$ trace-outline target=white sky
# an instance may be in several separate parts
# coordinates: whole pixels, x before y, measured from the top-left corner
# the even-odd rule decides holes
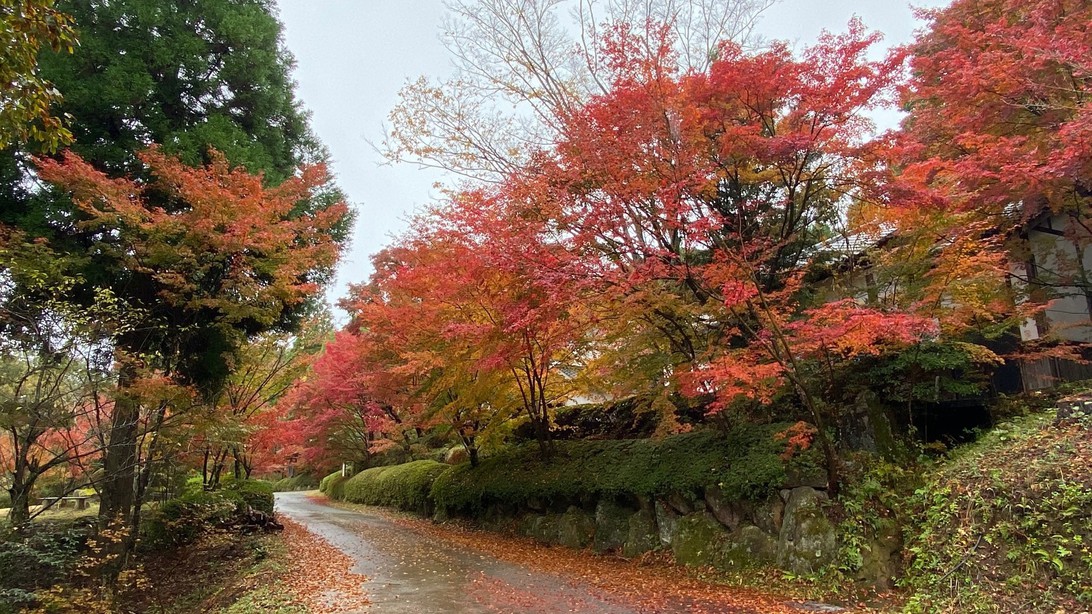
[[[405,227],[406,216],[435,195],[433,185],[441,175],[408,165],[388,166],[367,142],[381,140],[387,114],[397,101],[397,92],[406,81],[420,75],[443,76],[451,66],[438,37],[443,10],[442,0],[278,0],[287,46],[296,57],[297,94],[312,114],[312,128],[332,152],[333,170],[358,215],[350,249],[344,254],[335,283],[327,294],[332,302],[345,295],[348,285],[365,281],[371,272],[369,257]],[[757,29],[765,38],[787,40],[806,46],[824,29],[840,33],[855,14],[867,27],[884,33],[887,46],[908,42],[918,25],[907,0],[783,0],[765,13]],[[913,6],[933,7],[946,5],[950,0],[914,0]]]

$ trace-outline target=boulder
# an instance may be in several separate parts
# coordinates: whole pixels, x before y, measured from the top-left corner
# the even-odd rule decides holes
[[[555,514],[533,515],[528,526],[528,535],[540,542],[548,544],[557,544],[560,538],[559,520],[560,515]]]
[[[547,511],[548,505],[539,499],[534,497],[530,497],[525,501],[525,505],[528,509],[532,511],[541,513]]]
[[[718,521],[730,530],[735,530],[741,525],[746,515],[745,505],[738,501],[731,500],[724,495],[722,490],[717,484],[704,488],[704,499],[709,510]]]
[[[721,554],[728,534],[720,523],[711,515],[705,512],[698,512],[678,519],[677,527],[671,547],[677,562],[690,566],[716,566],[720,561]]]
[[[628,536],[629,522],[633,510],[620,504],[617,500],[610,497],[605,497],[596,504],[595,517],[595,536],[593,542],[593,546],[596,552],[603,552],[621,549],[624,545]]]
[[[656,549],[661,546],[659,533],[654,513],[648,509],[642,509],[629,517],[627,524],[627,534],[622,552],[625,557],[634,557]]]
[[[695,502],[687,496],[677,492],[673,492],[666,497],[664,501],[669,507],[680,515],[684,516],[694,513],[696,510]]]
[[[889,459],[894,457],[897,451],[896,441],[888,410],[873,391],[863,391],[856,397],[855,402],[844,409],[839,422],[839,430],[842,443],[851,449],[867,451]]]
[[[778,544],[777,540],[755,525],[746,525],[732,535],[725,548],[719,566],[723,569],[736,569],[773,564],[777,561],[777,552]]]
[[[754,508],[752,516],[754,525],[770,535],[779,536],[782,527],[785,508],[785,502],[778,497],[772,497],[766,501],[758,504]]]
[[[784,517],[777,547],[777,563],[779,567],[800,574],[810,574],[815,573],[834,559],[837,547],[835,526],[825,514],[824,508],[827,501],[826,494],[809,487],[799,487],[792,490],[785,508]]]
[[[469,458],[469,454],[463,446],[450,448],[444,458],[444,463],[451,465],[456,465],[468,462]]]
[[[594,517],[575,506],[570,506],[566,512],[558,518],[558,543],[566,547],[580,549],[587,547],[591,544],[596,532],[596,523]]]
[[[892,581],[898,572],[898,555],[902,546],[901,533],[897,525],[892,522],[890,526],[878,532],[864,543],[860,548],[861,564],[856,575],[855,579],[869,584],[881,590],[889,590],[892,586]]]
[[[655,515],[655,519],[659,532],[660,545],[664,547],[670,547],[674,540],[680,516],[669,506],[662,501],[656,500],[654,505]]]

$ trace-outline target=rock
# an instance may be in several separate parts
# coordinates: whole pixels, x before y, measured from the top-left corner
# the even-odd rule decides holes
[[[552,544],[558,543],[560,531],[559,528],[559,520],[560,516],[556,514],[546,514],[542,515],[535,515],[530,522],[528,535],[541,543]]]
[[[861,565],[854,579],[867,583],[881,590],[891,589],[893,579],[898,571],[898,554],[902,546],[901,534],[898,526],[892,522],[891,526],[881,531],[863,544],[860,549]]]
[[[732,535],[724,550],[721,560],[721,567],[725,569],[736,569],[773,564],[777,561],[777,540],[756,526],[747,525]]]
[[[532,511],[541,513],[547,511],[548,506],[538,498],[532,498],[534,497],[526,499],[525,505],[528,509]]]
[[[629,517],[627,535],[622,552],[625,557],[633,557],[657,549],[660,545],[660,538],[654,514],[650,509],[642,509]]]
[[[826,494],[809,487],[800,487],[792,490],[786,507],[777,547],[777,563],[779,567],[800,574],[812,574],[832,561],[836,552],[836,531],[834,525],[825,514],[823,509],[827,499]]]
[[[778,536],[782,527],[785,508],[785,503],[778,497],[772,497],[766,501],[755,506],[752,516],[755,525],[763,531],[771,535]]]
[[[656,500],[654,508],[656,524],[659,530],[659,537],[661,546],[668,547],[673,543],[678,524],[679,515],[672,509],[660,500]]]
[[[593,546],[596,552],[603,552],[621,549],[626,542],[629,526],[629,519],[634,511],[622,505],[616,499],[605,497],[596,504],[595,519],[595,536],[593,542]]]
[[[833,614],[847,611],[846,608],[836,605],[810,601],[804,602],[788,602],[784,605],[794,609],[806,612],[811,612],[825,614]]]
[[[703,512],[699,512],[682,517],[677,522],[677,529],[671,546],[677,562],[690,566],[714,566],[718,564],[728,535],[720,523],[710,514]]]
[[[875,393],[867,390],[859,394],[852,405],[846,407],[839,422],[842,443],[851,449],[871,452],[889,459],[896,453],[896,442],[888,412]]]
[[[791,489],[784,488],[780,490],[779,494],[782,501],[787,504],[791,495]]]
[[[741,525],[745,517],[744,507],[740,502],[727,499],[719,486],[714,485],[704,488],[704,498],[709,510],[718,521],[730,530],[735,530]]]
[[[445,464],[454,465],[464,463],[469,461],[469,455],[465,448],[461,446],[450,448],[444,459]]]
[[[1088,392],[1073,395],[1060,399],[1057,404],[1057,410],[1056,417],[1054,422],[1055,426],[1063,425],[1076,422],[1081,420],[1092,414],[1092,393]]]
[[[596,523],[593,517],[578,507],[572,506],[558,518],[558,543],[566,547],[580,549],[585,548],[592,543],[596,530]]]
[[[695,512],[695,505],[688,497],[678,493],[671,493],[664,501],[670,508],[679,514],[684,516]]]

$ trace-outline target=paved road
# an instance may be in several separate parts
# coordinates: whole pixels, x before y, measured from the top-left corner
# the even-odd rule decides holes
[[[311,499],[302,493],[276,493],[276,510],[326,539],[356,562],[353,571],[368,577],[365,588],[372,603],[367,612],[374,614],[507,613],[555,613],[582,612],[600,614],[635,614],[640,612],[619,599],[575,578],[568,578],[518,566],[420,534],[376,515],[332,507]],[[682,603],[668,604],[661,612],[688,612],[694,608]]]

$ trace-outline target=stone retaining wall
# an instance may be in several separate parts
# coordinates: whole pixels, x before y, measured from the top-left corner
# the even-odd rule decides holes
[[[710,566],[724,570],[771,565],[798,574],[813,574],[834,561],[838,548],[836,526],[829,516],[827,494],[816,484],[795,484],[760,503],[726,500],[716,486],[707,487],[700,495],[675,493],[661,497],[616,496],[565,502],[531,502],[523,509],[489,509],[478,519],[485,528],[516,531],[544,543],[634,557],[653,550],[670,550],[679,563],[694,566]],[[887,561],[876,560],[870,567],[882,575],[891,569]],[[876,558],[891,559],[893,549],[875,549]],[[863,578],[881,584],[885,578]]]

